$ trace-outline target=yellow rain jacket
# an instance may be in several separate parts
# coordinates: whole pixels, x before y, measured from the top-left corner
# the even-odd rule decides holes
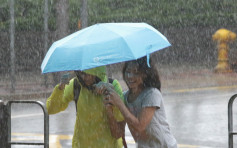
[[[81,85],[80,93],[77,105],[77,114],[72,143],[72,148],[122,148],[122,137],[118,141],[116,138],[112,137],[109,126],[105,108],[103,102],[103,95],[96,95],[86,88]],[[54,89],[51,95],[48,99],[46,104],[47,108],[49,114],[54,114],[65,110],[68,106],[69,102],[74,100],[73,91],[73,85],[74,79],[70,79],[69,85],[66,85],[64,90],[60,90],[57,85]],[[89,74],[94,75],[100,78],[103,82],[107,82],[106,69],[104,66],[83,71]],[[115,117],[117,121],[123,121],[124,119],[118,108],[114,107],[113,112]],[[123,100],[122,90],[120,85],[116,79],[113,83],[115,89]]]

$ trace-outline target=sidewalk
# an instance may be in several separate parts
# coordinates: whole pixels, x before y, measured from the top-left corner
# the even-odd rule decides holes
[[[23,100],[25,99],[36,100],[40,98],[48,98],[51,93],[53,89],[52,87],[46,88],[44,85],[35,83],[21,83],[17,82],[15,86],[15,92],[13,93],[11,93],[11,88],[10,84],[0,84],[0,100]]]
[[[237,87],[237,73],[233,72],[234,73],[214,73],[213,70],[206,69],[192,70],[182,69],[184,70],[177,70],[174,68],[163,68],[160,72],[160,76],[162,87],[162,93],[168,93],[177,92],[181,90],[185,90],[205,88],[216,87]],[[48,98],[53,90],[53,86],[49,83],[50,84],[47,89],[44,84],[44,79],[42,75],[38,74],[28,74],[23,76],[18,76],[15,87],[15,93],[10,93],[11,87],[9,77],[4,80],[0,80],[0,99],[4,101],[5,100],[23,100],[27,99],[34,100],[38,100],[44,98]],[[121,74],[113,75],[113,77],[119,80],[123,89],[126,90],[126,85],[122,79]]]
[[[4,100],[2,101],[9,100],[26,100],[24,99],[31,100],[38,100],[41,98],[47,98],[51,93],[53,89],[53,86],[49,83],[51,83],[50,77],[48,81],[49,86],[47,87],[45,87],[44,82],[44,76],[39,73],[41,72],[37,73],[21,73],[16,76],[15,91],[13,94],[11,91],[11,84],[10,77],[8,76],[1,76],[0,87],[0,100]]]

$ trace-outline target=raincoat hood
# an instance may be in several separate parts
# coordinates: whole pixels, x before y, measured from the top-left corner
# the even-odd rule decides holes
[[[100,66],[102,67],[98,67],[86,70],[82,71],[88,74],[96,76],[102,80],[100,81],[107,82],[106,69],[106,67],[104,66]]]

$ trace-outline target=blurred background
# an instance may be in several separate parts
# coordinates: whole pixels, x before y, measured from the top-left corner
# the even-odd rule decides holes
[[[164,76],[170,73],[177,73],[180,71],[197,70],[202,69],[209,70],[213,70],[217,64],[218,56],[217,42],[212,41],[212,36],[218,29],[225,28],[233,32],[237,33],[237,12],[236,10],[237,4],[236,0],[168,0],[131,0],[127,1],[121,0],[30,0],[22,0],[18,1],[12,0],[0,0],[0,82],[11,85],[14,92],[13,84],[18,81],[22,81],[31,83],[36,81],[48,87],[58,83],[60,75],[58,73],[42,75],[40,68],[43,59],[47,51],[54,41],[58,40],[80,29],[97,23],[114,22],[145,22],[153,26],[166,36],[172,45],[171,47],[159,51],[154,54],[161,72]],[[236,57],[237,53],[237,40],[229,44],[229,49],[228,53],[230,66],[235,69],[237,61]],[[113,77],[119,72],[122,64],[116,64],[108,67],[109,75]]]

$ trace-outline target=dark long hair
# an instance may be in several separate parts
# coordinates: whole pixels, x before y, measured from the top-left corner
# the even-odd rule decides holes
[[[143,82],[144,88],[151,87],[158,88],[156,89],[161,90],[161,84],[159,76],[158,71],[153,60],[152,61],[152,57],[151,56],[149,60],[150,68],[147,64],[147,57],[146,56],[139,59],[131,61],[125,62],[125,64],[122,71],[123,73],[123,78],[125,81],[124,77],[125,79],[125,71],[128,65],[128,63],[136,61],[135,62],[139,64],[138,68],[139,72],[143,73],[146,77],[143,80]]]

